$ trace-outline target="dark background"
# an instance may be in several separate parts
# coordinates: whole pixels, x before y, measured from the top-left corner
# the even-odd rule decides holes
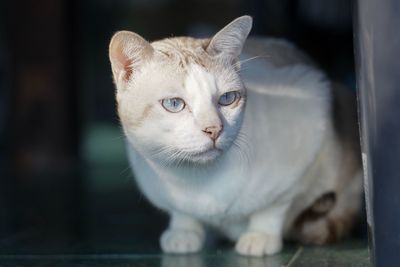
[[[251,34],[281,37],[291,40],[312,56],[331,78],[354,88],[354,78],[351,9],[351,1],[345,0],[224,0],[220,1],[206,0],[85,0],[26,0],[22,1],[1,1],[0,6],[0,253],[55,253],[70,251],[82,253],[86,250],[100,252],[124,252],[147,251],[156,248],[159,235],[165,225],[167,217],[161,212],[151,207],[136,189],[125,155],[123,138],[115,111],[114,92],[108,55],[108,44],[112,34],[118,30],[132,30],[151,40],[172,36],[187,35],[199,37],[210,36],[236,17],[248,13],[254,17],[254,27]],[[150,241],[135,248],[133,239]]]

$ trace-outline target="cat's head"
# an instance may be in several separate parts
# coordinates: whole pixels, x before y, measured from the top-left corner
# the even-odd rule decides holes
[[[111,40],[109,53],[116,90],[119,117],[126,135],[131,144],[147,156],[169,163],[178,162],[206,163],[212,161],[229,149],[237,135],[242,123],[246,93],[238,73],[239,67],[239,57],[244,43],[251,29],[252,19],[247,15],[233,21],[210,39],[197,39],[186,37],[170,38],[150,43],[135,33],[125,31],[117,32]]]

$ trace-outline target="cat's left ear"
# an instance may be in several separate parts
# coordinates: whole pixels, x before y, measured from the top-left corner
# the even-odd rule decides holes
[[[233,61],[237,59],[241,53],[243,46],[248,35],[252,27],[252,18],[249,16],[243,16],[236,19],[226,26],[221,30],[211,39],[210,43],[207,48],[208,53],[213,56],[218,56],[225,57],[230,60]]]
[[[129,81],[141,67],[144,63],[152,57],[154,50],[149,42],[148,42],[138,34],[127,31],[118,31],[111,39],[109,47],[109,56],[111,64],[114,80],[118,89],[124,89]]]

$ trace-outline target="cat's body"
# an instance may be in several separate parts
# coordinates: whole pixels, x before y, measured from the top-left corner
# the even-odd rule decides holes
[[[236,248],[239,253],[247,255],[273,254],[281,249],[283,236],[307,243],[324,243],[335,239],[330,232],[335,231],[336,238],[343,236],[351,226],[359,205],[361,188],[356,150],[346,145],[347,139],[340,136],[333,114],[333,99],[336,94],[322,72],[312,65],[309,59],[288,43],[273,39],[253,39],[248,41],[241,58],[261,57],[243,64],[239,81],[237,76],[238,66],[237,58],[250,28],[248,17],[242,17],[229,25],[210,41],[187,38],[173,38],[152,43],[152,48],[160,53],[161,58],[175,62],[182,71],[166,70],[167,66],[163,65],[160,81],[151,81],[149,85],[140,83],[150,80],[128,77],[125,84],[120,79],[131,72],[126,67],[118,69],[112,55],[112,44],[110,49],[116,83],[120,118],[128,139],[128,154],[140,189],[153,204],[171,215],[170,227],[161,238],[161,246],[165,252],[185,253],[200,250],[204,240],[204,225],[210,225],[218,229],[229,238],[237,242]],[[164,114],[149,104],[143,103],[136,115],[131,105],[146,93],[140,89],[133,93],[131,87],[141,88],[145,87],[156,88],[169,79],[162,75],[164,71],[176,78],[165,83],[165,87],[182,87],[184,91],[177,95],[187,102],[182,110],[167,116],[160,124],[148,122]],[[239,48],[221,56],[221,48],[228,43],[217,41],[235,30],[235,24],[242,32],[233,32],[241,43]],[[201,108],[215,106],[214,95],[218,97],[230,90],[237,92],[238,99],[228,105],[217,104],[217,109],[212,111]],[[309,210],[322,195],[332,192],[335,199],[327,209],[323,204],[320,216]],[[197,136],[197,131],[202,131],[212,139],[213,143],[204,153],[202,143],[200,152],[187,152],[196,142],[203,142],[204,135]],[[160,141],[146,137],[151,131],[170,132],[175,131],[189,131],[186,136],[171,135],[169,139],[159,135]],[[186,147],[175,149],[175,142],[188,143]],[[193,125],[202,127],[191,134]],[[146,46],[142,43],[142,50],[135,50],[136,57]],[[147,74],[144,66],[138,76]],[[166,94],[169,98],[177,96],[175,92]],[[151,143],[169,143],[165,147]],[[174,123],[174,131],[168,127],[170,123]],[[169,161],[166,149],[173,160]],[[128,68],[135,64],[129,61]],[[208,124],[214,127],[207,131]],[[307,212],[315,214],[310,217]],[[144,53],[140,58],[146,58]]]

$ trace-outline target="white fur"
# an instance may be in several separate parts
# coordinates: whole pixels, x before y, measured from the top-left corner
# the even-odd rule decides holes
[[[214,165],[199,167],[183,167],[165,166],[142,156],[129,144],[128,152],[139,186],[154,205],[171,213],[178,213],[218,227],[233,239],[237,239],[246,228],[250,217],[263,210],[267,213],[260,224],[265,226],[265,231],[281,238],[286,210],[293,199],[306,189],[301,185],[306,178],[312,180],[317,177],[302,177],[303,174],[317,156],[325,136],[332,130],[329,119],[329,89],[320,72],[305,66],[296,66],[283,69],[265,68],[263,79],[281,76],[285,77],[281,82],[266,87],[263,92],[261,85],[247,88],[247,101],[244,119],[239,135],[242,139],[238,140],[240,147],[233,146],[222,155]],[[188,76],[195,75],[206,83],[207,77],[196,70]],[[279,207],[279,214],[275,215],[274,207]],[[213,86],[208,86],[209,94],[214,90]],[[269,222],[277,218],[279,222]],[[193,87],[194,93],[198,89]]]
[[[196,64],[190,65],[186,72],[181,72],[170,64],[164,64],[155,48],[154,60],[144,63],[124,90],[117,90],[120,117],[128,140],[127,148],[130,161],[139,187],[153,205],[171,214],[171,224],[161,238],[161,246],[165,252],[184,253],[197,251],[202,248],[204,239],[204,225],[212,225],[233,240],[237,240],[236,250],[243,255],[257,255],[272,254],[280,251],[288,223],[319,194],[334,187],[334,178],[337,171],[335,163],[338,159],[330,116],[330,86],[321,72],[313,67],[299,64],[279,68],[265,61],[251,60],[242,69],[240,80],[233,67],[222,63],[209,71]],[[328,159],[332,162],[325,178],[310,174],[309,170],[325,147],[329,147]],[[167,113],[157,101],[169,97],[180,97],[186,101],[187,107],[180,113]],[[231,90],[239,90],[243,97],[237,108],[218,106],[217,102],[220,95]],[[224,129],[216,144],[217,149],[213,149],[213,143],[202,131],[203,127],[223,123]],[[147,117],[138,125],[132,126],[149,101],[153,105]],[[296,202],[300,197],[304,202]]]

